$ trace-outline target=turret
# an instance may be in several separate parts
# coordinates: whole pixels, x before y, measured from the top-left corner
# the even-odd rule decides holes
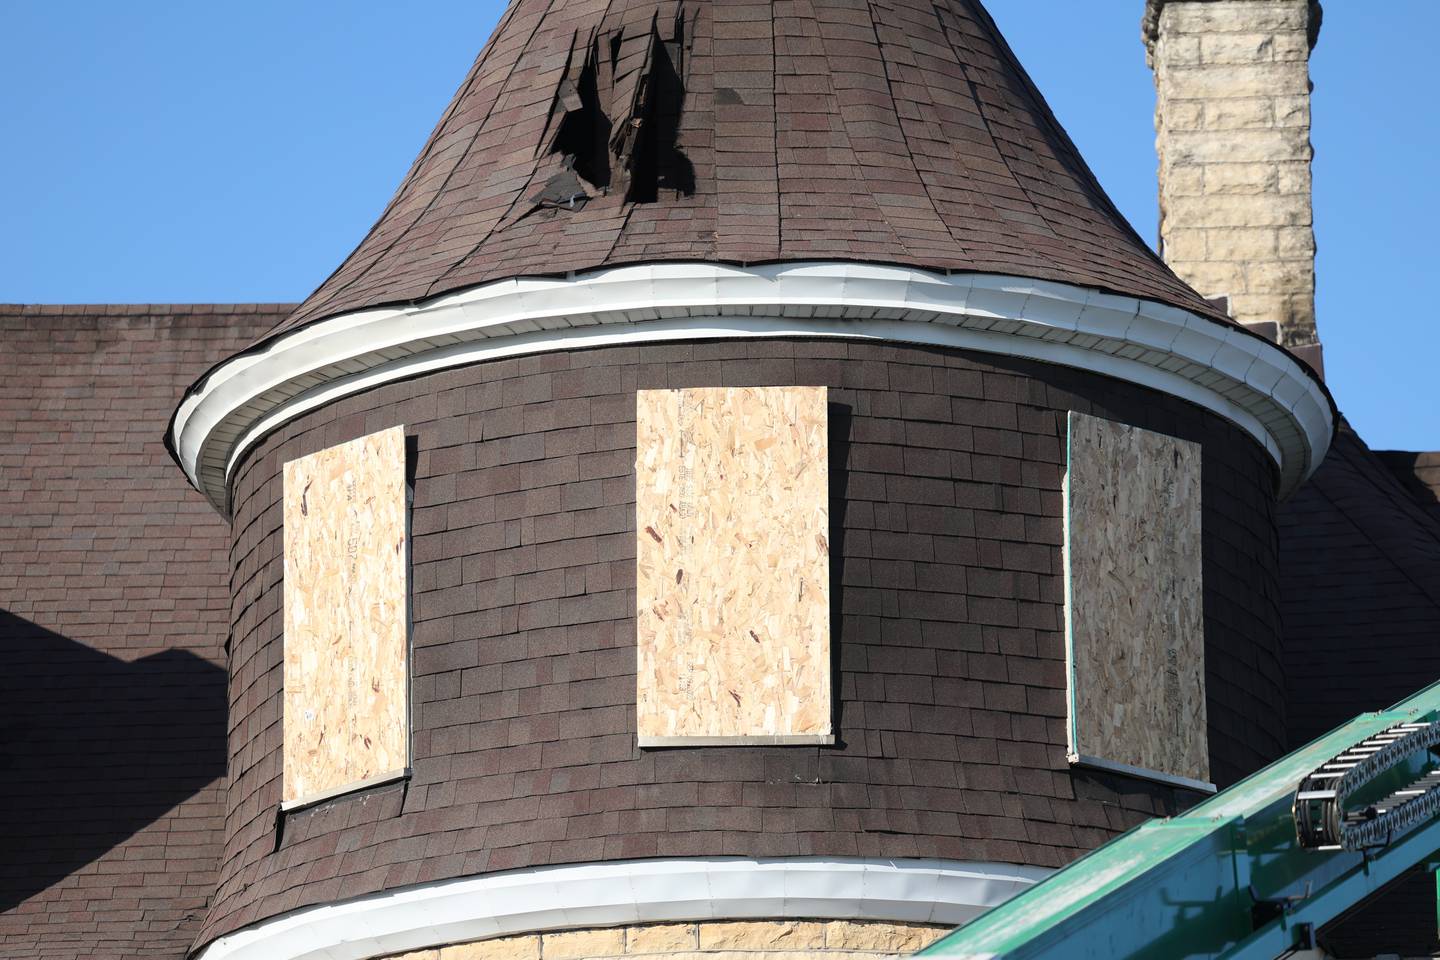
[[[1324,456],[1334,416],[1322,384],[1286,351],[1229,318],[1167,268],[1118,214],[979,3],[515,0],[373,230],[294,315],[190,387],[168,435],[180,466],[233,526],[230,777],[223,875],[198,945],[204,958],[576,956],[819,949],[891,953],[916,948],[1147,816],[1172,813],[1284,752],[1274,507]]]

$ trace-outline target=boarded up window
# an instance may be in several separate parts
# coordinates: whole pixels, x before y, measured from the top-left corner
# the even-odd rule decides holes
[[[404,433],[398,426],[291,461],[284,466],[284,692],[283,803],[292,806],[403,774],[408,762],[407,683],[408,635],[408,545]]]
[[[717,743],[832,743],[829,630],[828,461],[826,390],[822,386],[639,391],[637,402],[637,557],[638,731],[641,746]]]
[[[1074,412],[1069,415],[1068,466],[1065,481],[1065,567],[1071,761],[1199,786],[1208,785],[1209,763],[1205,700],[1201,554],[1201,451],[1197,444]]]

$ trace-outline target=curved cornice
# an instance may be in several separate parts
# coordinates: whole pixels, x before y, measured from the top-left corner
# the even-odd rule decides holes
[[[1285,496],[1318,466],[1333,433],[1334,407],[1319,381],[1289,353],[1250,332],[1170,306],[1047,281],[983,274],[943,274],[911,268],[819,261],[745,268],[699,263],[615,267],[559,279],[503,280],[404,307],[368,309],[320,321],[274,339],[217,367],[188,391],[172,419],[168,441],[190,479],[218,509],[227,510],[229,477],[240,456],[267,433],[306,411],[387,382],[449,367],[517,355],[609,345],[712,338],[843,337],[951,347],[1057,363],[1144,385],[1204,406],[1245,430],[1266,449],[1279,467],[1280,495]]]
[[[630,861],[532,868],[421,885],[303,909],[256,924],[212,941],[197,960],[359,960],[448,944],[525,933],[658,922],[784,918],[851,919],[960,925],[1042,879],[1051,872],[1044,868],[964,861],[802,857],[768,858],[713,857]]]

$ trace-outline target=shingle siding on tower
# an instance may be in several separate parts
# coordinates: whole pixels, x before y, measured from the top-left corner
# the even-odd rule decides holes
[[[8,831],[0,850],[0,956],[9,960],[182,960],[213,892],[222,839],[228,587],[226,526],[175,470],[160,438],[177,395],[198,372],[236,349],[291,310],[291,305],[0,306],[0,715],[0,810]]]
[[[263,442],[238,465],[235,498],[230,800],[222,881],[201,941],[290,909],[409,884],[533,865],[701,855],[934,857],[1060,865],[1145,816],[1176,810],[1177,795],[1143,781],[1071,770],[1065,759],[1060,492],[1066,410],[1075,409],[1171,433],[1203,444],[1206,650],[1214,776],[1224,785],[1281,753],[1283,736],[1271,464],[1257,443],[1209,412],[1144,389],[1058,366],[933,349],[826,341],[753,341],[601,348],[485,363],[378,388],[294,420]],[[657,387],[819,384],[830,387],[838,746],[638,751],[635,744],[634,505],[635,390]],[[280,798],[281,465],[286,460],[398,423],[417,438],[414,532],[414,780],[287,817],[278,850],[275,811]]]

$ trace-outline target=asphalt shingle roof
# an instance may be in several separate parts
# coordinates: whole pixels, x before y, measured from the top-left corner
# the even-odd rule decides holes
[[[359,308],[415,301],[489,281],[656,261],[752,263],[822,259],[891,263],[943,270],[992,272],[1060,281],[1165,302],[1217,318],[1223,316],[1174,276],[1117,212],[980,4],[971,0],[690,0],[514,0],[377,224],[335,273],[266,337]]]

